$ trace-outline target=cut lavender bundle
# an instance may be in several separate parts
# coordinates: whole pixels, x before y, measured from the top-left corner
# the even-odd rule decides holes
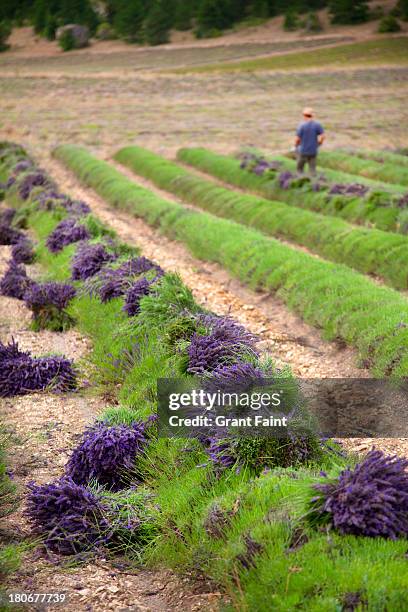
[[[44,538],[44,546],[49,550],[64,555],[70,555],[90,550],[102,545],[108,541],[111,535],[109,522],[106,518],[106,510],[97,497],[85,487],[77,484],[70,478],[66,476],[49,484],[37,485],[33,482],[28,485],[29,493],[27,500],[26,515],[33,528],[33,532]]]
[[[21,232],[15,229],[6,223],[0,223],[0,245],[11,245],[15,244],[20,240],[23,235]]]
[[[153,281],[150,281],[143,277],[135,282],[129,290],[126,295],[125,306],[124,304],[123,311],[127,313],[129,317],[132,316],[136,316],[140,311],[140,300],[145,296],[149,294]]]
[[[72,260],[71,268],[73,280],[84,280],[100,271],[103,266],[107,263],[115,260],[116,256],[108,252],[102,244],[94,244],[84,243],[79,246],[75,255]]]
[[[32,283],[31,279],[27,275],[25,268],[13,261],[10,261],[7,269],[3,277],[0,282],[0,294],[6,296],[16,298],[22,300],[25,293]]]
[[[41,171],[37,170],[36,172],[30,173],[24,176],[21,181],[18,187],[18,192],[21,199],[26,200],[30,197],[31,191],[36,187],[48,187],[52,188],[52,183],[45,173]]]
[[[4,224],[5,225],[9,226],[13,220],[14,217],[16,213],[16,210],[12,208],[6,208],[0,211],[0,225]]]
[[[369,187],[365,185],[356,183],[346,184],[342,184],[336,183],[331,186],[329,191],[329,195],[342,195],[360,197],[364,197],[367,193],[369,191]]]
[[[279,174],[278,179],[278,183],[280,188],[285,190],[290,188],[292,182],[296,177],[296,175],[289,171],[284,171]]]
[[[125,425],[110,426],[105,423],[98,423],[86,429],[79,444],[74,450],[66,467],[66,473],[78,484],[86,484],[92,479],[97,480],[100,485],[106,486],[113,490],[118,490],[129,484],[130,473],[134,468],[135,460],[147,443],[145,434],[146,424],[142,422],[136,422],[129,426]]]
[[[200,315],[199,320],[202,325],[208,329],[210,333],[207,335],[202,335],[195,333],[192,337],[190,345],[187,350],[188,356],[188,366],[187,371],[191,374],[201,374],[215,370],[218,366],[231,365],[245,355],[257,356],[256,346],[256,337],[250,333],[242,326],[238,324],[228,317],[218,317],[214,315]]]
[[[12,169],[13,175],[17,175],[22,172],[25,172],[34,166],[33,162],[28,158],[18,162]]]
[[[65,309],[76,294],[75,288],[68,284],[53,282],[39,284],[34,282],[27,290],[24,295],[24,301],[26,305],[33,313],[33,321],[35,329],[50,329],[54,331],[62,331],[72,324],[72,319],[65,311]]]
[[[159,275],[165,274],[160,267],[144,257],[132,258],[124,262],[117,268],[108,268],[102,271],[100,276],[105,278],[105,283],[104,281],[99,290],[99,295],[102,302],[106,302],[116,297],[123,295],[129,291],[132,285],[136,281],[138,276],[153,270]]]
[[[54,210],[58,208],[66,208],[69,202],[71,202],[68,196],[59,192],[54,189],[50,189],[46,190],[43,190],[38,193],[35,193],[32,198],[36,203],[37,207],[41,210]]]
[[[336,479],[327,479],[313,487],[315,494],[312,499],[310,517],[317,522],[329,523],[342,534],[349,534],[373,537],[382,537],[392,539],[408,537],[408,460],[392,456],[387,456],[379,450],[372,450],[354,469],[344,469]]]
[[[67,199],[62,202],[64,207],[70,215],[78,217],[85,216],[91,213],[91,209],[88,204],[82,201],[78,200],[73,200]]]
[[[204,378],[204,387],[207,392],[215,392],[218,390],[225,392],[244,392],[249,391],[255,387],[261,387],[270,384],[271,379],[267,377],[261,369],[249,363],[240,362],[230,365],[220,365],[215,368],[208,377]]]
[[[12,246],[11,253],[12,259],[15,263],[20,264],[30,264],[34,261],[35,255],[32,242],[23,235],[18,242]]]
[[[46,242],[47,247],[52,253],[56,253],[60,251],[69,244],[89,239],[91,237],[89,232],[86,227],[74,218],[66,218],[61,221],[49,235]]]
[[[68,391],[76,388],[76,377],[71,360],[59,356],[33,357],[27,352],[20,351],[17,344],[13,340],[7,345],[0,343],[0,397],[9,397],[26,394],[51,388],[57,391]]]

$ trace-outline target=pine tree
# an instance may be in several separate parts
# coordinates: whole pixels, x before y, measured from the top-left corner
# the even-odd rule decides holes
[[[289,11],[285,14],[283,26],[284,30],[288,31],[292,31],[297,29],[299,25],[299,21],[298,16],[294,11]]]
[[[345,24],[351,24],[362,23],[368,19],[368,0],[330,0],[329,7],[332,23]]]
[[[268,0],[254,0],[252,7],[251,12],[255,17],[266,18],[269,16],[269,5]]]
[[[120,37],[130,42],[142,42],[143,38],[143,24],[145,17],[145,12],[143,0],[124,0],[117,6],[114,21],[114,26],[115,30]]]
[[[36,0],[34,8],[34,15],[33,24],[35,33],[42,34],[46,26],[47,16],[47,4],[46,0]]]
[[[175,29],[182,31],[189,30],[192,25],[192,20],[194,13],[194,5],[193,1],[187,2],[184,0],[178,0],[175,8],[174,25]]]
[[[57,27],[57,22],[56,17],[48,12],[46,17],[46,21],[44,31],[43,30],[44,35],[47,39],[51,41],[55,40],[56,31]]]
[[[8,49],[7,40],[11,33],[12,28],[11,27],[10,23],[6,21],[2,21],[1,23],[0,21],[0,52]]]
[[[154,0],[154,2],[147,17],[145,25],[145,38],[149,45],[158,45],[167,43],[169,40],[169,35],[172,24],[173,17],[172,12],[173,6],[169,6],[168,0]]]
[[[224,0],[202,0],[198,13],[197,20],[199,31],[203,33],[211,32],[211,30],[222,30],[232,24],[229,1]]]
[[[401,16],[404,20],[408,20],[408,0],[399,0],[396,7],[399,12],[400,12]]]

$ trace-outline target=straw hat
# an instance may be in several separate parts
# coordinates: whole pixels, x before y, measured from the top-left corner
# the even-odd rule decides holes
[[[308,116],[312,117],[314,114],[314,112],[312,108],[310,107],[305,107],[303,110],[303,114],[304,116]]]

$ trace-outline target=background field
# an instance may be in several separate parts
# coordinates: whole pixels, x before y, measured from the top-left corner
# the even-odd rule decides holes
[[[407,123],[408,59],[406,37],[362,41],[344,46],[344,37],[337,39],[341,46],[303,52],[302,48],[334,42],[330,37],[291,41],[292,51],[285,55],[289,42],[229,43],[222,42],[209,47],[174,47],[143,49],[121,45],[108,52],[104,47],[69,54],[32,52],[29,57],[19,49],[0,55],[0,136],[25,142],[42,157],[54,146],[67,141],[87,145],[107,155],[125,144],[136,143],[162,153],[172,154],[181,146],[208,145],[221,152],[233,151],[244,145],[252,144],[266,149],[283,151],[291,146],[294,128],[299,120],[302,107],[307,104],[315,108],[328,133],[327,149],[342,145],[369,148],[403,146],[406,137],[401,127]],[[239,70],[176,74],[172,68],[194,69],[199,64],[222,67],[222,62],[268,54],[273,53],[270,59],[257,60],[262,71]],[[344,56],[348,61],[339,63]]]

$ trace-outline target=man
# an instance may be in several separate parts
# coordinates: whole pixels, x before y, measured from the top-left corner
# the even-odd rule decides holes
[[[312,108],[304,108],[303,113],[304,121],[297,127],[297,133],[295,141],[295,145],[298,151],[297,172],[303,173],[305,164],[308,163],[311,175],[316,175],[316,159],[319,145],[322,145],[325,139],[324,129],[320,123],[314,120],[314,113]]]

